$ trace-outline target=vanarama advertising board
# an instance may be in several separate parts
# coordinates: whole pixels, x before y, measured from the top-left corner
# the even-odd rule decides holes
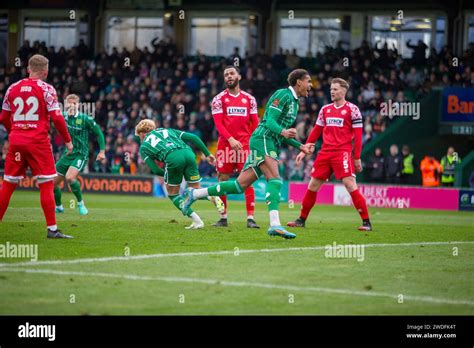
[[[110,175],[90,174],[82,174],[78,179],[80,183],[82,192],[89,192],[116,194],[147,195],[152,197],[153,193],[153,177],[151,176]],[[19,182],[18,190],[38,190],[38,185],[36,180],[31,177],[27,177]],[[2,186],[3,180],[3,172],[0,172],[0,187]],[[60,188],[64,189],[64,184],[62,184]]]

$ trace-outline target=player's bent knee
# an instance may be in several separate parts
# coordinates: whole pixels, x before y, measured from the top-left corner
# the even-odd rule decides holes
[[[237,181],[239,184],[243,192],[244,191],[251,185],[251,184],[245,181],[241,181],[237,180]]]
[[[67,182],[70,184],[77,180],[77,176],[73,175],[67,175],[66,178]]]
[[[180,187],[181,186],[171,186],[167,185],[166,188],[169,196],[170,195],[174,195],[179,193]]]
[[[308,188],[311,191],[318,192],[320,188],[321,187],[323,182],[320,180],[316,180],[312,178],[309,183]]]
[[[242,191],[244,191],[256,180],[254,175],[250,172],[253,172],[248,170],[247,171],[240,173],[242,174],[236,179],[236,180],[242,189]],[[244,174],[241,173],[246,173]]]

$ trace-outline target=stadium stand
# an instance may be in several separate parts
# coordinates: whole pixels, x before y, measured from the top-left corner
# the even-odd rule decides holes
[[[69,50],[53,47],[46,47],[44,43],[25,41],[17,53],[23,61],[33,54],[39,53],[48,57],[50,61],[49,81],[56,87],[60,100],[72,92],[80,95],[82,101],[95,105],[94,116],[106,135],[106,159],[102,164],[94,161],[95,142],[91,143],[91,160],[85,172],[122,173],[147,173],[148,169],[139,159],[137,139],[133,135],[134,126],[140,120],[146,118],[154,119],[158,126],[175,128],[188,131],[199,136],[212,148],[217,137],[209,106],[210,99],[223,89],[222,68],[239,58],[242,77],[241,88],[253,94],[257,100],[261,117],[268,97],[275,89],[285,85],[287,73],[294,67],[299,66],[308,69],[313,75],[314,88],[307,99],[301,101],[300,109],[296,124],[299,140],[304,141],[315,122],[320,106],[330,102],[329,87],[331,77],[342,77],[349,80],[351,87],[348,98],[358,105],[364,117],[364,144],[370,143],[395,121],[378,113],[381,103],[390,99],[397,102],[421,100],[433,87],[442,86],[474,87],[474,44],[470,44],[460,60],[459,66],[454,73],[448,67],[453,54],[447,46],[438,52],[432,47],[428,59],[420,55],[420,48],[415,48],[412,59],[404,59],[396,51],[377,44],[373,48],[365,40],[359,48],[350,51],[343,49],[341,43],[314,57],[298,57],[295,52],[281,50],[272,56],[261,53],[240,57],[238,50],[228,57],[188,56],[179,55],[173,42],[164,39],[152,41],[151,49],[119,50],[115,47],[109,55],[104,51],[94,56],[84,42]],[[282,153],[281,173],[283,178],[294,180],[309,180],[308,171],[312,164],[312,159],[298,167],[293,164],[297,153],[294,149]],[[0,70],[0,100],[10,84],[26,76],[26,69],[18,67],[2,68]],[[64,147],[58,135],[52,133],[53,147],[56,158]],[[0,126],[0,145],[4,154],[8,144],[5,132]],[[203,163],[203,175],[212,176],[214,172]],[[350,57],[351,62],[349,69],[343,66],[343,57]],[[0,170],[3,165],[3,156],[0,160]]]

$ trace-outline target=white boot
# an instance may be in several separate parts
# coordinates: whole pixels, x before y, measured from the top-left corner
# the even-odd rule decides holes
[[[200,222],[192,222],[192,224],[188,226],[185,227],[186,230],[195,229],[202,229],[204,227],[204,223],[202,221]]]

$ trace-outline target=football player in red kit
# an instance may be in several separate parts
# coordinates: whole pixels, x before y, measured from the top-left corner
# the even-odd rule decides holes
[[[233,66],[229,66],[224,69],[224,81],[227,88],[212,99],[212,113],[216,127],[219,133],[216,167],[219,181],[227,181],[232,174],[241,172],[250,150],[249,149],[249,140],[252,133],[258,125],[258,117],[256,100],[253,96],[240,89],[239,82],[241,78],[238,68]],[[247,227],[252,228],[259,228],[254,219],[255,194],[253,186],[249,186],[244,192],[245,196],[247,213]],[[228,226],[227,219],[227,203],[226,196],[221,196],[225,209],[219,221],[213,226]]]
[[[356,173],[361,172],[362,168],[360,157],[362,148],[362,129],[363,123],[362,116],[357,106],[345,100],[345,96],[350,85],[344,80],[335,77],[331,82],[330,90],[332,103],[321,107],[315,126],[307,139],[307,143],[315,143],[322,133],[323,137],[322,148],[318,153],[312,169],[311,179],[303,200],[300,215],[295,221],[288,222],[287,225],[293,227],[304,227],[307,218],[316,201],[317,193],[324,182],[334,173],[336,179],[341,180],[351,196],[354,205],[361,217],[362,223],[358,230],[365,231],[371,231],[372,229],[365,198],[359,191],[356,182]],[[298,166],[306,155],[301,151],[295,159]]]
[[[29,77],[12,84],[8,89],[4,97],[0,122],[3,123],[9,134],[10,147],[6,157],[3,186],[0,192],[0,223],[9,205],[10,199],[20,180],[25,177],[27,168],[31,169],[32,174],[37,180],[39,186],[41,204],[46,220],[48,238],[73,238],[64,234],[57,228],[55,212],[54,187],[53,179],[57,175],[49,137],[50,121],[52,121],[65,142],[67,148],[70,153],[73,147],[64,118],[61,113],[55,88],[43,81],[48,77],[48,59],[41,55],[36,54],[29,59],[28,68]]]

